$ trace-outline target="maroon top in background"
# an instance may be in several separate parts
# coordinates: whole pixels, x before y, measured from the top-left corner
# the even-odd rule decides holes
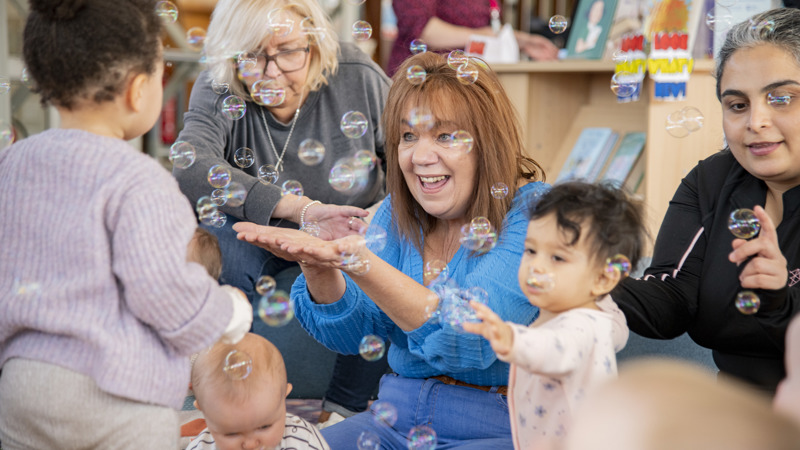
[[[484,27],[490,25],[490,0],[396,0],[392,2],[397,21],[398,35],[393,45],[389,61],[387,73],[392,76],[398,67],[407,57],[411,56],[410,47],[411,41],[418,38],[430,18],[435,17],[454,25],[472,28]],[[448,52],[453,49],[448,49],[441,52]]]

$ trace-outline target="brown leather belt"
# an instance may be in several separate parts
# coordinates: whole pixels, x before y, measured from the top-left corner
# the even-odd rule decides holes
[[[437,376],[429,377],[429,379],[435,379],[447,385],[460,386],[472,388],[487,392],[490,392],[493,386],[483,386],[471,384],[461,381],[445,375],[441,375]],[[497,386],[496,393],[507,396],[507,392],[508,390],[507,386]]]

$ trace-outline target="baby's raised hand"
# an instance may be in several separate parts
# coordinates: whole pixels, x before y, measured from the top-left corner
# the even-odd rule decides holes
[[[468,332],[480,335],[487,339],[490,343],[494,351],[499,355],[508,355],[511,351],[513,344],[513,329],[507,324],[487,306],[475,301],[470,301],[470,305],[476,312],[476,317],[482,321],[478,323],[467,322],[463,324],[463,329]]]

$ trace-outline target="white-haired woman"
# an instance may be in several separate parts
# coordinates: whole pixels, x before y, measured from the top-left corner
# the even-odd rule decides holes
[[[329,20],[315,0],[220,0],[212,14],[205,45],[208,68],[197,78],[184,119],[185,126],[178,139],[192,144],[196,150],[196,160],[190,167],[173,171],[184,193],[192,203],[214,191],[208,180],[209,169],[217,165],[229,168],[232,182],[240,183],[248,194],[240,206],[223,205],[219,209],[227,215],[227,223],[220,228],[209,227],[218,236],[223,256],[222,280],[243,290],[253,303],[258,299],[253,285],[263,275],[273,275],[281,289],[288,290],[300,271],[296,263],[283,260],[262,249],[237,241],[231,226],[239,221],[293,227],[312,218],[318,222],[322,238],[340,237],[350,232],[349,221],[352,216],[365,217],[365,209],[384,198],[384,173],[380,164],[364,175],[354,188],[343,191],[332,189],[328,182],[330,170],[338,160],[365,149],[378,161],[384,153],[383,133],[379,124],[390,82],[381,69],[353,44],[339,43]],[[325,408],[343,415],[363,410],[387,364],[364,363],[357,356],[339,357]],[[346,137],[340,129],[340,118],[349,111],[360,111],[367,118],[367,131],[361,138]],[[307,139],[317,140],[325,149],[324,158],[317,165],[307,165],[298,156],[299,145]],[[263,79],[284,92],[285,98],[280,104],[262,100],[253,86]],[[300,331],[297,325],[271,331],[257,320],[253,330],[279,343],[293,330]],[[233,120],[222,104],[232,94],[246,101],[243,117]],[[297,180],[305,192],[298,195],[282,193],[281,185],[288,180]],[[259,179],[259,168],[267,165],[274,167],[278,174],[277,180]],[[337,378],[349,386],[340,390]],[[251,158],[240,158],[248,152]]]

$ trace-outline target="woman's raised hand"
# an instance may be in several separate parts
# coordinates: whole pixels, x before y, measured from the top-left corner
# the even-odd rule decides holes
[[[756,206],[753,210],[761,225],[759,235],[752,240],[734,239],[732,243],[733,250],[729,255],[729,260],[738,265],[747,262],[739,277],[742,288],[776,290],[785,287],[788,279],[787,261],[779,247],[776,228],[766,211],[760,206]],[[752,260],[746,261],[752,256]]]

